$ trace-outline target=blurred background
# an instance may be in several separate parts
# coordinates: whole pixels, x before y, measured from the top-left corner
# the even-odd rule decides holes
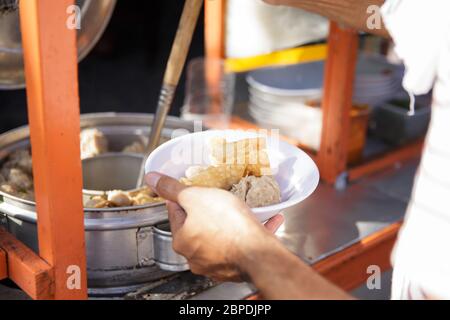
[[[408,203],[422,144],[430,119],[430,94],[416,98],[416,112],[410,113],[410,97],[402,88],[403,66],[393,53],[393,45],[390,40],[362,33],[355,33],[354,37],[359,43],[348,140],[345,169],[321,185],[315,197],[288,212],[286,226],[279,235],[293,252],[310,264],[316,263],[345,249],[351,249],[354,244],[402,220]],[[259,0],[226,0],[227,6],[223,11],[224,29],[225,64],[220,60],[223,73],[216,85],[220,89],[221,105],[217,103],[201,63],[192,65],[193,58],[205,56],[205,44],[220,37],[212,31],[213,39],[205,38],[204,12],[201,14],[188,57],[190,73],[185,67],[171,111],[173,116],[182,116],[184,120],[205,119],[211,114],[224,113],[227,127],[230,119],[235,128],[251,128],[279,129],[285,139],[308,152],[316,161],[320,156],[323,122],[322,103],[325,61],[328,51],[327,41],[329,22],[325,19],[298,9],[268,6]],[[181,0],[147,1],[131,0],[119,0],[107,28],[94,48],[79,64],[79,83],[81,113],[110,112],[128,112],[155,113],[166,64],[184,4]],[[0,133],[28,124],[25,89],[12,90],[0,90]],[[368,290],[365,283],[354,281],[349,287],[357,297],[369,299],[389,299],[391,275],[388,250],[380,245],[377,258],[387,263],[383,277],[383,290]],[[2,26],[0,18],[0,36],[15,33]],[[340,120],[330,111],[327,119]],[[349,177],[349,172],[364,172]],[[144,117],[140,125],[149,123]],[[366,263],[362,254],[358,261]],[[367,275],[363,269],[363,281]]]
[[[165,66],[181,13],[184,2],[176,0],[148,1],[130,0],[126,1],[118,1],[111,20],[105,32],[96,46],[79,65],[80,100],[82,113],[114,111],[119,112],[140,112],[151,113],[155,111]],[[25,89],[8,91],[0,90],[0,105],[2,112],[0,119],[0,131],[3,132],[27,124],[26,94]],[[204,19],[200,19],[193,41],[189,59],[203,55],[204,49]],[[174,105],[171,111],[173,115],[178,115],[184,96],[185,75],[182,77]]]

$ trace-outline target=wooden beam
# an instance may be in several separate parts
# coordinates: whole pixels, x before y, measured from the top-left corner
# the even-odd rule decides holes
[[[6,279],[8,275],[7,264],[6,254],[4,250],[0,249],[0,280]]]
[[[312,267],[326,278],[343,289],[348,291],[356,288],[365,282],[368,278],[367,267],[374,265],[379,266],[382,272],[392,269],[390,258],[393,247],[396,241],[397,236],[402,224],[396,223],[372,235],[358,243],[334,255],[319,262]]]
[[[380,156],[365,163],[350,169],[349,172],[349,181],[354,181],[368,175],[392,166],[398,163],[421,156],[423,150],[424,142],[425,141],[421,140],[405,146],[394,150]]]
[[[38,217],[39,252],[41,257],[54,267],[55,279],[55,299],[87,299],[87,285],[84,231],[84,217],[82,199],[82,173],[80,155],[80,135],[76,30],[70,28],[65,24],[72,19],[66,12],[69,6],[74,4],[74,0],[21,0],[20,5],[21,27],[24,55],[29,116],[32,150],[34,179]],[[80,288],[68,286],[68,280],[71,275],[74,281],[81,284]],[[67,274],[71,270],[75,274]]]
[[[323,113],[323,124],[321,144],[320,150],[318,154],[320,174],[323,180],[328,183],[335,183],[340,174],[346,170],[347,164],[349,138],[350,118],[350,112],[352,104],[353,85],[356,65],[358,44],[358,37],[356,31],[339,27],[337,23],[331,21],[330,28],[330,33],[328,41],[328,57],[326,62],[324,84],[324,93],[322,105]]]
[[[207,58],[212,59],[225,59],[225,45],[226,37],[225,32],[226,20],[226,10],[227,0],[205,0],[205,54]]]
[[[33,299],[54,299],[54,277],[52,267],[43,260],[30,249],[10,234],[4,229],[0,227],[0,246],[6,254],[7,261],[8,277],[14,282]]]

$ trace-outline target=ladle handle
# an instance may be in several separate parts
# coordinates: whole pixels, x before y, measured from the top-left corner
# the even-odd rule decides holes
[[[204,0],[186,0],[174,43],[173,43],[171,52],[164,76],[164,85],[173,86],[177,86],[179,82],[187,57],[195,29],[202,7]]]
[[[147,157],[159,144],[161,135],[166,119],[171,107],[175,93],[177,87],[185,64],[195,29],[202,7],[204,0],[186,0],[181,18],[168,62],[166,68],[164,78],[157,109],[152,126],[148,144],[146,152]],[[142,187],[145,173],[145,163],[143,163],[138,180],[137,187]]]

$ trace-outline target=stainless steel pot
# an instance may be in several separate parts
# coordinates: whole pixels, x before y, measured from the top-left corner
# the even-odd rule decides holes
[[[21,40],[19,14],[18,10],[7,14],[0,15],[0,89],[12,89],[23,88],[25,84],[23,61],[23,56]],[[86,56],[98,41],[103,33],[112,15],[117,0],[77,0],[76,3],[81,9],[81,28],[78,32],[78,54],[80,62]]]
[[[186,270],[186,261],[173,252],[170,243],[170,233],[166,232],[163,237],[154,236],[161,234],[158,228],[155,232],[155,226],[163,224],[167,221],[167,212],[164,204],[151,204],[143,206],[123,208],[85,209],[86,252],[87,256],[89,289],[92,294],[121,294],[134,289],[145,283],[162,277],[169,274],[156,266],[154,248],[158,248],[158,265],[169,266],[168,270],[173,271]],[[102,113],[82,115],[81,120],[81,128],[95,127],[102,131],[108,138],[112,151],[118,151],[128,144],[148,136],[148,124],[152,123],[153,115],[135,114]],[[38,250],[35,203],[14,197],[6,193],[0,192],[1,201],[0,206],[0,222],[15,236],[37,252]],[[23,127],[0,135],[0,162],[8,156],[13,150],[29,147],[29,132],[28,127]],[[169,116],[162,136],[169,139],[176,129],[180,129],[179,134],[191,132],[195,129],[193,123]],[[161,253],[162,246],[167,253]],[[163,257],[169,257],[166,262]]]
[[[184,257],[179,255],[174,252],[172,248],[173,240],[172,235],[169,224],[165,222],[165,224],[158,225],[153,228],[154,258],[156,264],[161,268],[165,270],[177,272],[178,271],[184,271],[190,269],[187,261]]]

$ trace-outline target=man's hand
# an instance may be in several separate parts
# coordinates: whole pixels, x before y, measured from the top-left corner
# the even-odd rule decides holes
[[[220,281],[230,281],[241,280],[242,276],[246,276],[260,291],[263,296],[268,299],[348,299],[348,295],[324,279],[285,248],[267,229],[274,232],[283,222],[283,216],[277,216],[268,223],[265,228],[256,220],[247,205],[227,191],[206,188],[186,187],[173,179],[156,173],[152,173],[146,176],[146,182],[154,191],[167,200],[171,228],[174,238],[174,249],[187,258],[192,272],[210,277]]]
[[[186,187],[174,179],[154,173],[147,175],[146,180],[150,187],[160,196],[167,199],[167,204],[170,222],[174,240],[173,245],[176,252],[186,257],[193,273],[205,275],[219,281],[240,281],[246,272],[242,262],[248,253],[276,240],[271,233],[275,232],[284,221],[283,217],[279,215],[270,220],[264,228],[256,219],[247,205],[229,192],[223,190],[208,188]]]

